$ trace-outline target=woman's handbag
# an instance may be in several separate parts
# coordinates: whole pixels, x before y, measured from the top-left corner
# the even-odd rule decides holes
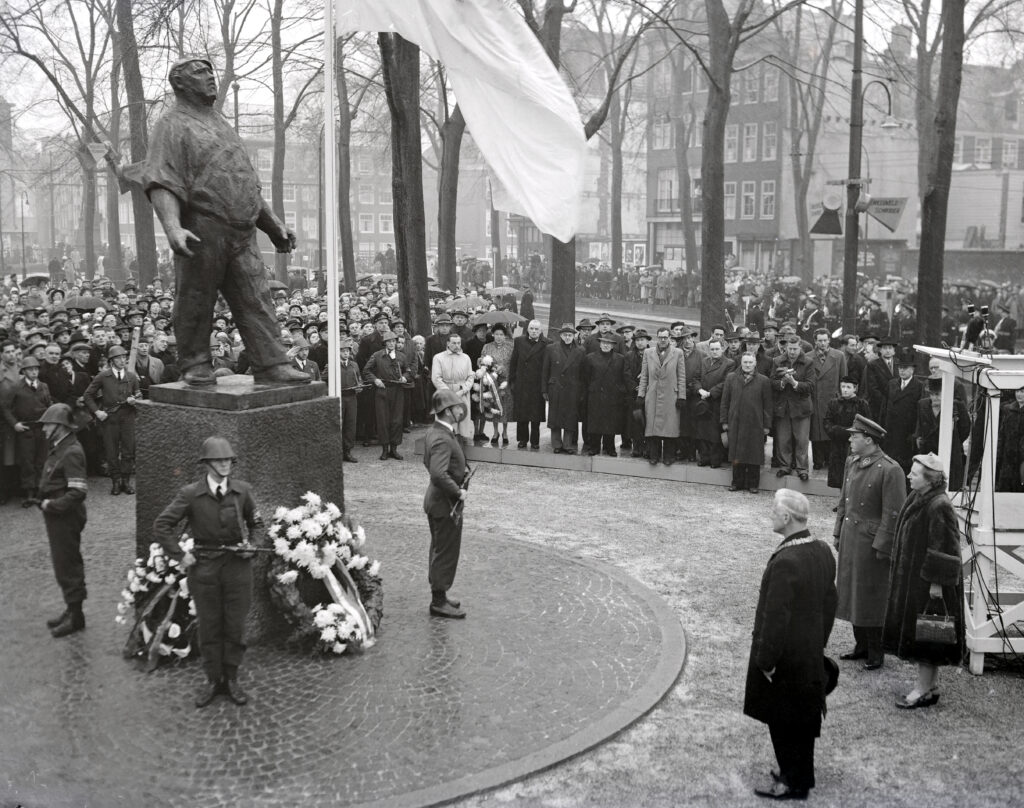
[[[931,614],[923,613],[918,615],[916,619],[915,638],[917,642],[945,645],[955,645],[957,641],[957,635],[955,621],[949,614],[943,597],[942,602],[944,614]],[[929,602],[938,599],[932,598]]]

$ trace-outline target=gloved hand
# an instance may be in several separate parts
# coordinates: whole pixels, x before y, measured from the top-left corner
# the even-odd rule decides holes
[[[876,551],[875,555],[877,560],[882,561],[888,562],[890,560],[890,556],[886,554]]]
[[[637,396],[635,400],[635,408],[643,408],[645,404],[645,398],[641,396]]]
[[[677,399],[675,404],[677,411],[681,412],[685,404],[685,399]]]

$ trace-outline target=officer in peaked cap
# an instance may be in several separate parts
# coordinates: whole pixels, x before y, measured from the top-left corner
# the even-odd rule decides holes
[[[206,679],[195,696],[197,708],[207,707],[221,691],[236,705],[245,705],[249,698],[237,679],[245,648],[243,636],[252,593],[251,552],[246,550],[253,534],[262,524],[250,484],[233,475],[236,453],[224,437],[212,436],[203,441],[198,461],[206,467],[201,479],[179,489],[174,499],[154,521],[155,536],[169,557],[178,560],[187,572],[189,588],[197,610],[199,643]],[[194,542],[193,550],[186,552],[178,545],[179,524],[186,519]]]

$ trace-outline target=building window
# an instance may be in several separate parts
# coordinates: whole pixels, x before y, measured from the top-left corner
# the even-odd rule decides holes
[[[702,183],[701,178],[694,178],[691,182],[692,187],[691,202],[692,212],[694,216],[702,216],[703,208]]]
[[[374,202],[374,189],[373,185],[367,184],[360,184],[358,188],[358,201],[360,205],[372,205]]]
[[[758,156],[758,123],[745,123],[743,130],[743,162],[750,162],[756,161]]]
[[[688,94],[692,92],[693,88],[693,74],[694,68],[685,68],[680,71],[679,78],[679,93],[684,94]]]
[[[315,238],[317,235],[317,217],[313,216],[303,216],[303,230],[307,238]]]
[[[766,66],[764,72],[764,102],[774,102],[778,101],[779,91],[779,72],[777,68],[773,66]]]
[[[775,160],[777,157],[777,122],[765,122],[763,125],[763,137],[762,160]]]
[[[1016,169],[1018,166],[1018,149],[1019,151],[1018,141],[1014,140],[1004,140],[1002,150],[1002,159],[1001,164],[1003,168]]]
[[[759,90],[759,76],[756,69],[752,68],[744,75],[744,104],[755,104],[758,102]]]
[[[266,149],[261,149],[257,151],[257,171],[266,172],[272,171],[273,163],[273,155],[272,150]]]
[[[1008,122],[1016,122],[1018,119],[1018,100],[1016,96],[1011,95],[1006,98],[1005,105],[1005,117]]]
[[[979,163],[991,163],[991,138],[985,137],[975,137],[974,162]]]
[[[374,257],[376,248],[375,242],[369,242],[361,241],[358,245],[359,253],[360,257],[366,258],[370,258]]]
[[[294,203],[296,200],[296,186],[292,184],[285,184],[283,187],[283,202],[290,202]]]
[[[661,60],[655,67],[653,71],[652,88],[654,97],[668,97],[671,93],[672,69],[672,64],[670,59],[666,57]]]
[[[953,161],[957,163],[963,163],[963,140],[962,136],[956,136],[955,139],[954,152]]]
[[[285,225],[289,228],[293,230],[296,228],[296,212],[292,210],[293,211],[285,211],[284,215],[284,219]]]
[[[389,213],[382,213],[378,215],[379,232],[383,234],[387,233],[389,234],[394,232],[393,227],[393,214]]]
[[[756,205],[756,183],[753,181],[742,181],[741,204],[741,219],[752,219],[755,217]]]
[[[379,188],[378,191],[379,204],[384,205],[393,205],[393,197],[391,184],[387,183]]]
[[[702,148],[703,144],[703,121],[695,118],[691,124],[689,143],[690,148]]]
[[[736,182],[725,182],[723,187],[724,189],[724,218],[731,220],[736,218],[736,197],[737,187]]]
[[[373,175],[373,161],[371,157],[365,155],[358,157],[357,164],[358,173],[362,175]]]
[[[359,233],[374,233],[374,218],[373,214],[367,213],[359,213]]]
[[[738,125],[734,124],[726,126],[725,135],[724,162],[729,163],[736,163],[738,154]]]
[[[652,124],[652,149],[657,150],[662,150],[674,148],[674,127],[671,121],[662,119],[657,121]]]
[[[677,182],[676,168],[663,168],[658,170],[657,179],[656,211],[660,213],[671,212],[678,209],[678,201],[674,192]]]
[[[317,187],[312,185],[303,185],[301,195],[303,204],[309,206],[316,204],[317,200]]]
[[[760,219],[775,219],[775,189],[776,185],[774,180],[766,180],[761,182],[761,204]]]

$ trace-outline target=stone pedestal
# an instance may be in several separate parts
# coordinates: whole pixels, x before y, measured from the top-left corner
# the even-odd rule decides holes
[[[270,386],[254,384],[252,377],[236,375],[220,378],[216,386],[193,388],[181,383],[151,386],[151,399],[137,406],[136,542],[138,555],[144,555],[152,538],[152,523],[180,487],[205,476],[205,466],[200,466],[197,459],[203,440],[216,434],[229,440],[238,457],[233,474],[253,485],[257,505],[268,527],[277,506],[295,507],[303,493],[312,491],[343,508],[342,446],[339,399],[327,397],[324,382],[298,386]],[[254,561],[254,597],[248,625],[248,642],[259,644],[289,630],[270,603],[264,576],[271,556],[260,553]]]

